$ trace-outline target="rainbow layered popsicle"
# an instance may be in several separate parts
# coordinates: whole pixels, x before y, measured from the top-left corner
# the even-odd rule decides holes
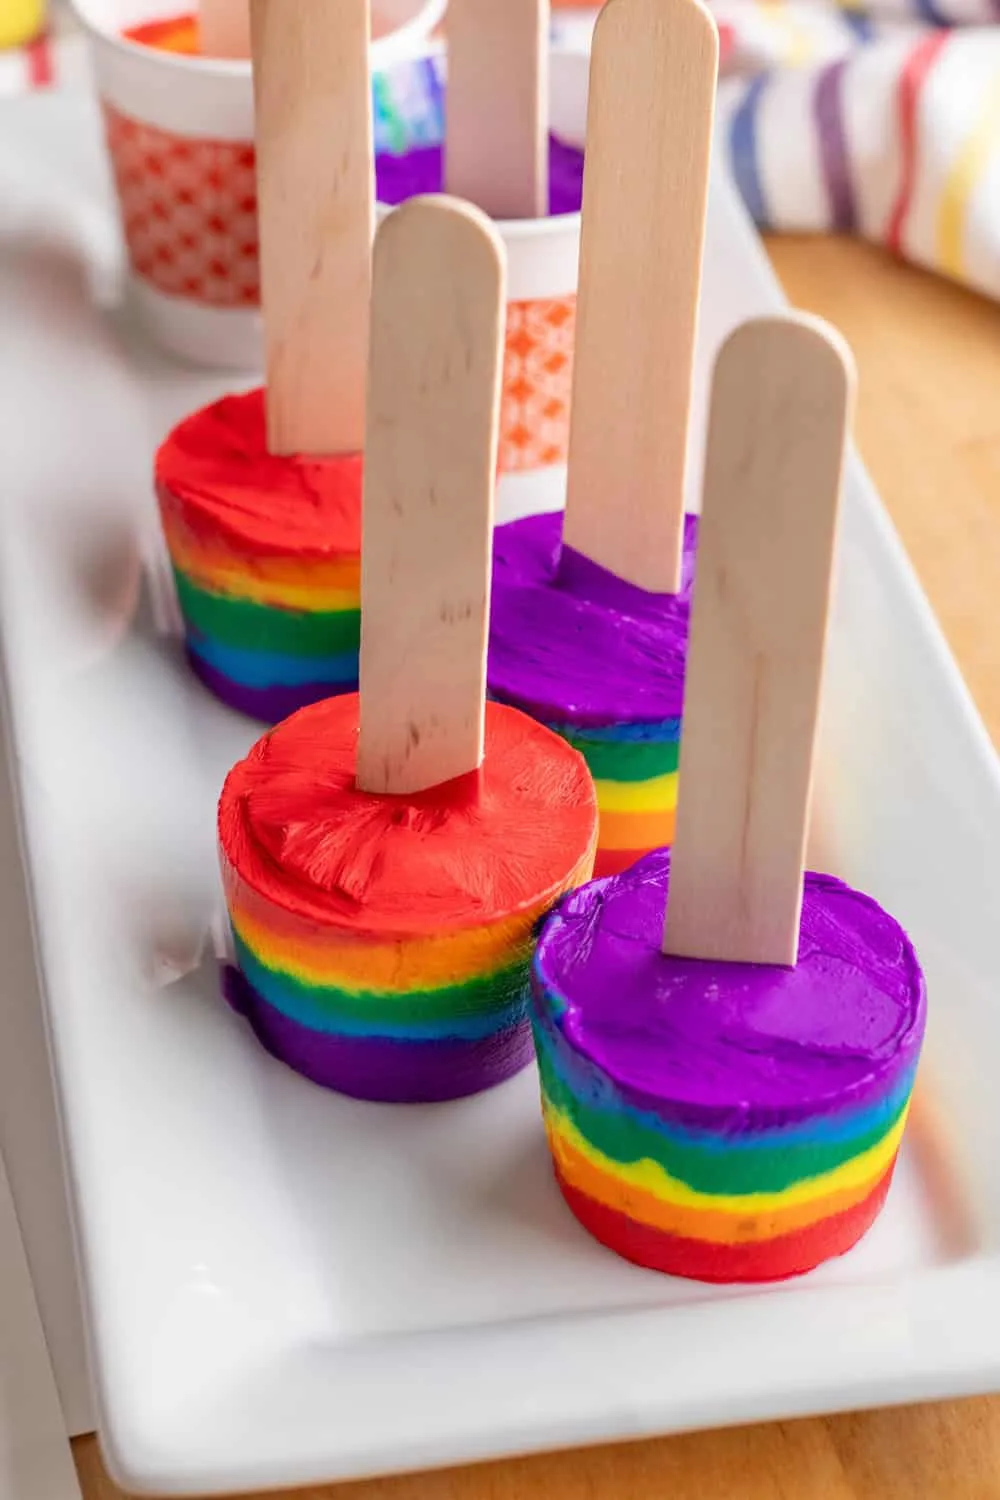
[[[626,1258],[661,1271],[708,1281],[763,1281],[787,1278],[848,1250],[870,1227],[887,1195],[904,1127],[926,1020],[926,991],[920,964],[904,931],[875,901],[830,876],[806,875],[798,965],[794,969],[667,958],[660,952],[669,877],[670,852],[658,850],[621,876],[596,882],[563,900],[545,928],[534,964],[532,1014],[541,1075],[544,1118],[559,1185],[573,1213],[595,1237]]]
[[[511,708],[486,701],[485,676],[501,366],[505,260],[502,243],[484,214],[454,199],[423,197],[403,206],[379,226],[373,256],[372,343],[363,505],[362,636],[359,691],[305,707],[263,737],[226,778],[217,817],[221,866],[237,961],[224,975],[225,992],[267,1049],[305,1077],[349,1095],[377,1101],[418,1102],[457,1098],[501,1082],[530,1061],[529,964],[539,923],[561,895],[591,875],[597,832],[596,798],[584,759],[564,741]]]
[[[267,453],[263,389],[228,397],[188,417],[172,431],[157,453],[155,468],[157,498],[185,624],[187,653],[195,671],[221,700],[254,718],[273,723],[306,704],[357,688],[360,627],[360,520],[362,457],[356,453],[324,458],[280,457]]]
[[[326,6],[314,3],[287,8],[264,0],[251,8],[260,274],[266,389],[224,398],[189,416],[166,437],[155,458],[155,481],[165,537],[173,566],[191,663],[206,685],[226,703],[270,724],[305,705],[358,687],[360,530],[374,200],[369,39],[370,17],[366,0],[343,0],[332,28]]]
[[[627,1259],[662,1272],[712,1282],[770,1281],[801,1274],[850,1249],[872,1225],[886,1200],[905,1124],[926,1024],[926,982],[909,936],[878,902],[829,874],[809,873],[805,865],[839,510],[855,382],[851,353],[833,330],[804,314],[752,319],[729,335],[716,361],[710,407],[697,582],[693,591],[677,828],[673,848],[653,851],[623,873],[595,881],[561,902],[543,928],[533,968],[533,1011],[545,1124],[558,1183],[571,1211],[595,1237]]]
[[[530,958],[539,921],[562,893],[590,877],[596,824],[592,791],[583,761],[555,736],[505,707],[488,705],[483,772],[410,797],[387,798],[359,791],[355,783],[359,700],[350,694],[306,709],[272,730],[228,776],[219,806],[219,834],[225,894],[235,943],[237,965],[225,974],[226,995],[266,1048],[312,1081],[356,1097],[393,1102],[438,1101],[489,1088],[523,1067],[532,1055],[527,1010]]]

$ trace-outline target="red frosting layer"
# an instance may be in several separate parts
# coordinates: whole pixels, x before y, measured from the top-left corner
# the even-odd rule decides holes
[[[192,414],[172,430],[159,449],[155,461],[155,482],[184,504],[184,523],[197,535],[237,547],[240,554],[271,556],[277,551],[326,558],[360,553],[363,456],[359,453],[336,455],[326,458],[271,455],[267,450],[263,388],[244,394],[229,396]]]
[[[240,877],[261,896],[295,915],[322,924],[346,924],[374,936],[419,936],[484,925],[523,911],[559,894],[596,842],[597,811],[592,782],[583,758],[556,735],[512,708],[487,704],[485,761],[481,772],[410,797],[382,796],[359,791],[355,784],[358,696],[347,695],[305,708],[263,737],[228,776],[219,805],[219,837],[224,855]]]
[[[721,1244],[672,1235],[617,1213],[568,1184],[557,1172],[558,1185],[575,1217],[597,1240],[633,1263],[671,1275],[717,1283],[780,1281],[806,1272],[824,1262],[845,1253],[857,1243],[878,1216],[887,1195],[893,1171],[891,1166],[869,1196],[853,1207],[796,1232],[754,1242]]]

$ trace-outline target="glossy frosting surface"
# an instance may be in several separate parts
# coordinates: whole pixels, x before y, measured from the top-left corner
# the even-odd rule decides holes
[[[495,536],[489,662],[490,692],[552,725],[598,726],[625,723],[661,724],[681,717],[698,519],[686,516],[681,591],[676,595],[654,595],[627,583],[561,544],[562,513],[535,515],[498,528]]]
[[[358,700],[353,694],[311,706],[263,737],[227,777],[219,807],[219,836],[224,856],[242,883],[270,903],[311,922],[341,924],[374,936],[433,934],[453,927],[475,927],[535,906],[565,889],[568,876],[591,854],[596,837],[596,801],[583,759],[555,735],[510,709],[491,703],[487,709],[485,762],[480,773],[410,797],[383,796],[360,791],[355,784]]]
[[[665,957],[660,951],[669,869],[669,852],[657,850],[624,874],[593,883],[565,898],[546,925],[536,957],[536,979],[553,1006],[555,1025],[572,1049],[610,1081],[633,1106],[693,1126],[738,1133],[748,1128],[781,1128],[824,1110],[880,1104],[895,1080],[913,1073],[922,1037],[926,1006],[924,979],[912,945],[900,925],[870,898],[823,874],[806,876],[799,962],[794,969],[713,963]]]
[[[158,451],[155,463],[155,482],[184,507],[181,520],[196,542],[222,544],[229,538],[243,552],[328,558],[345,554],[355,558],[360,551],[362,462],[359,452],[322,458],[272,455],[266,450],[265,391],[261,389],[226,397],[193,413],[173,429]]]

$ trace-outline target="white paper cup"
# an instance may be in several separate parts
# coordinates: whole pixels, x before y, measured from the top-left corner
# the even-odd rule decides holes
[[[507,318],[500,438],[498,503],[502,520],[563,503],[569,428],[581,222],[580,213],[535,220],[498,222],[498,228],[508,253]],[[551,56],[550,127],[566,143],[583,147],[585,135],[590,56],[574,51],[554,50]]]
[[[256,370],[261,362],[253,128],[253,96],[250,62],[180,55],[126,41],[122,30],[170,15],[164,0],[71,0],[89,39],[93,73],[102,107],[130,265],[134,305],[144,329],[155,342],[182,359],[211,368]],[[446,0],[373,0],[373,15],[387,30],[372,43],[372,68],[383,69],[422,46],[444,12]]]
[[[498,489],[499,519],[505,521],[538,509],[558,507],[563,502],[567,461],[581,217],[577,212],[538,219],[496,221],[508,258],[507,317],[499,457],[500,479]],[[585,136],[590,56],[576,48],[554,46],[550,54],[550,129],[566,143],[582,148]],[[423,58],[443,55],[442,47],[434,45],[424,50]],[[379,213],[392,211],[380,204]]]

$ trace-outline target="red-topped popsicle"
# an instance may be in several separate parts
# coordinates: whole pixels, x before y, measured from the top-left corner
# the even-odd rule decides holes
[[[485,216],[451,199],[414,200],[384,222],[376,239],[364,502],[360,693],[305,708],[264,737],[227,778],[219,809],[220,856],[237,960],[226,976],[227,994],[271,1052],[318,1083],[358,1097],[399,1102],[452,1098],[496,1084],[529,1061],[528,968],[538,922],[560,894],[590,876],[596,837],[596,804],[585,762],[566,743],[512,709],[485,703],[485,664],[499,396],[503,286],[502,246]]]
[[[185,623],[188,655],[195,671],[224,702],[270,723],[308,702],[356,688],[359,633],[359,536],[374,199],[369,62],[370,0],[340,0],[333,12],[324,0],[298,0],[289,8],[275,0],[253,0],[251,11],[255,90],[261,285],[266,357],[266,390],[226,398],[179,423],[155,458],[156,488]]]

